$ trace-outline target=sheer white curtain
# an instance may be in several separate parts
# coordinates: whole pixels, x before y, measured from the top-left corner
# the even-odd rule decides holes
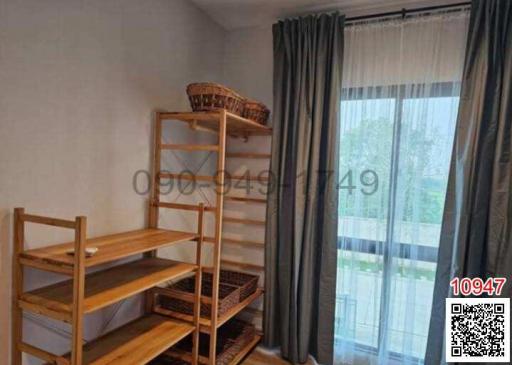
[[[429,322],[442,215],[457,112],[469,14],[467,9],[448,13],[352,25],[345,28],[345,53],[341,107],[339,240],[335,348],[336,364],[423,364]]]

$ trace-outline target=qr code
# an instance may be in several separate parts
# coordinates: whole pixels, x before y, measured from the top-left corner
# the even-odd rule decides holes
[[[510,362],[510,298],[447,298],[446,303],[446,362]]]

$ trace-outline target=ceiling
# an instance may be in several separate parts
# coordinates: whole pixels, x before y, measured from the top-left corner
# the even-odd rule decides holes
[[[463,0],[192,0],[196,5],[207,13],[219,24],[227,30],[248,27],[262,26],[270,24],[281,18],[325,11],[338,10],[348,16],[355,16],[399,10],[403,8],[415,8],[427,6],[461,2]]]

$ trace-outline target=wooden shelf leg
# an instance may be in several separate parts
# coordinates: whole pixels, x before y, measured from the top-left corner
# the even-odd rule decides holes
[[[155,302],[155,293],[153,289],[150,289],[144,292],[144,306],[145,314],[149,314],[152,313]]]
[[[84,299],[85,277],[85,262],[86,226],[86,217],[77,217],[76,222],[74,256],[73,295],[72,333],[71,365],[82,365],[82,353],[83,319],[83,307]]]
[[[15,208],[14,213],[13,255],[12,258],[12,330],[11,359],[12,365],[22,365],[22,354],[20,348],[20,344],[22,343],[23,331],[22,310],[18,305],[18,301],[23,292],[23,268],[19,261],[19,256],[24,250],[24,221],[20,218],[24,213],[24,208]]]
[[[157,228],[158,224],[159,208],[157,203],[160,201],[160,181],[159,176],[161,168],[162,133],[162,119],[160,113],[156,111],[155,119],[155,123],[153,147],[153,156],[152,175],[149,214],[149,228]]]
[[[217,158],[217,178],[216,195],[215,240],[213,263],[212,294],[211,326],[210,339],[209,364],[214,365],[216,362],[216,348],[217,338],[218,316],[219,282],[220,276],[222,225],[225,176],[226,133],[227,116],[225,109],[220,112],[219,129],[219,146]]]
[[[153,158],[151,186],[151,190],[148,209],[148,224],[149,228],[158,228],[159,213],[160,191],[160,181],[158,177],[161,167],[162,132],[162,120],[160,112],[155,112],[155,122],[153,146]],[[153,291],[149,289],[144,296],[144,307],[147,314],[151,313],[154,305],[155,295]],[[158,256],[156,249],[143,254],[143,256],[149,258]]]
[[[155,123],[153,147],[153,158],[151,188],[148,215],[148,222],[149,228],[158,228],[159,215],[160,189],[160,181],[159,176],[161,168],[162,133],[162,120],[160,112],[157,111],[155,115]],[[143,256],[148,258],[157,256],[157,250],[152,250],[143,254]]]
[[[194,323],[196,327],[193,337],[192,360],[192,365],[196,365],[199,364],[199,352],[200,330],[200,318],[202,287],[202,247],[204,236],[204,216],[205,208],[203,203],[199,203],[198,222],[198,236],[196,248],[196,262],[197,268],[195,282],[194,314]]]

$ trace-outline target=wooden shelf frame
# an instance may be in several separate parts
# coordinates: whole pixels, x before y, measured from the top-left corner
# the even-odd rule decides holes
[[[199,302],[202,273],[201,257],[204,234],[204,219],[205,207],[202,203],[192,210],[198,213],[197,232],[192,233],[158,229],[157,217],[152,216],[154,206],[150,203],[150,228],[90,239],[86,239],[87,217],[76,217],[74,221],[27,214],[23,208],[14,208],[13,260],[12,347],[12,365],[21,365],[23,351],[51,364],[64,365],[121,365],[146,363],[189,334],[193,334],[193,364],[197,364],[200,308]],[[152,315],[142,317],[85,346],[82,342],[84,315],[145,291],[163,282],[192,273],[196,276],[194,315],[190,323]],[[66,355],[57,355],[23,342],[23,311],[29,311],[69,323],[71,327],[71,352]],[[72,242],[36,249],[24,250],[26,223],[33,223],[73,230],[76,239]],[[27,292],[23,292],[24,266],[68,276],[72,279]],[[156,249],[185,241],[196,242],[196,263],[192,264],[156,258]],[[87,268],[132,256],[143,253],[145,258],[86,275]],[[86,257],[86,247],[98,247],[98,252],[90,257]],[[146,302],[146,310],[151,309],[152,303]],[[142,329],[138,337],[138,329]]]
[[[238,175],[230,176],[225,172],[226,158],[269,159],[271,155],[263,153],[227,153],[227,136],[247,138],[251,136],[266,136],[271,135],[273,129],[223,110],[210,112],[156,112],[156,119],[152,181],[154,187],[151,198],[152,204],[150,217],[158,217],[158,209],[166,206],[179,209],[190,210],[189,207],[162,202],[159,189],[160,180],[166,178],[210,182],[215,187],[216,197],[214,206],[206,207],[205,211],[215,213],[214,237],[203,237],[204,242],[213,243],[213,254],[212,265],[208,269],[212,274],[212,296],[211,301],[212,309],[210,319],[198,318],[200,331],[210,333],[210,352],[207,360],[210,365],[215,365],[216,358],[217,329],[229,320],[247,308],[252,303],[263,295],[263,290],[259,289],[252,295],[223,316],[218,317],[219,283],[221,265],[232,264],[238,264],[231,261],[222,260],[222,243],[251,246],[265,249],[265,244],[253,241],[231,239],[222,237],[223,223],[229,223],[264,226],[265,221],[224,216],[224,201],[255,204],[267,204],[265,199],[228,197],[225,193],[225,183],[228,179],[267,182],[269,176],[254,176]],[[202,152],[207,151],[216,152],[216,169],[218,173],[214,176],[194,176],[170,172],[161,170],[161,158],[163,151],[170,149]],[[185,122],[192,130],[216,133],[218,137],[217,144],[200,145],[194,144],[164,144],[162,140],[162,132],[163,124],[173,121]],[[165,288],[154,288],[149,295],[149,301],[153,303],[153,312],[187,321],[192,321],[194,317],[167,310],[159,306],[155,298],[159,291],[165,291]],[[263,267],[255,265],[251,266],[240,263],[237,267],[251,271],[261,271]],[[233,364],[237,364],[259,341],[258,337]]]
[[[157,112],[156,116],[153,169],[152,174],[152,191],[150,211],[150,225],[156,225],[156,217],[158,217],[159,209],[167,206],[162,201],[159,187],[161,178],[165,178],[212,182],[217,185],[215,206],[204,208],[209,211],[213,211],[215,215],[215,243],[213,253],[213,269],[212,300],[212,318],[213,326],[217,329],[217,314],[218,308],[222,225],[225,173],[225,164],[226,142],[229,128],[232,136],[247,136],[251,134],[269,133],[267,128],[256,123],[234,115],[224,110],[214,112],[182,113]],[[161,158],[162,152],[168,145],[163,144],[162,137],[163,121],[177,121],[188,122],[191,129],[215,132],[218,136],[218,143],[215,149],[217,153],[217,169],[219,173],[214,176],[192,176],[185,174],[178,174],[161,171]],[[213,331],[210,337],[210,351],[209,358],[212,364],[215,364],[217,332]],[[212,149],[211,145],[203,145],[208,147],[198,147],[194,144],[191,148],[180,146],[180,149],[197,150],[201,151],[205,148]],[[197,348],[197,343],[199,339],[199,330],[194,336],[194,356],[197,360],[198,355]],[[196,279],[196,291],[201,288],[201,282]],[[194,317],[198,324],[198,329],[200,323],[199,312]],[[197,298],[195,305],[199,308],[201,301]],[[153,296],[149,294],[149,301],[153,302]],[[198,251],[196,256],[200,257],[201,253]],[[183,210],[189,210],[183,206]],[[186,320],[192,320],[189,316]],[[201,232],[202,241],[204,238]],[[155,305],[153,304],[153,312]]]

